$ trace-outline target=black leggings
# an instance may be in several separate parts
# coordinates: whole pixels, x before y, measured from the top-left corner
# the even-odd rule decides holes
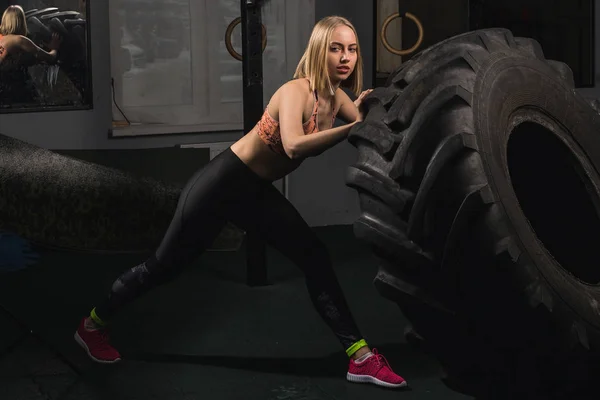
[[[182,191],[174,217],[162,242],[153,256],[143,263],[125,272],[114,283],[107,299],[95,309],[96,316],[105,321],[127,303],[157,285],[165,283],[177,276],[185,266],[192,262],[212,243],[228,220],[247,232],[257,232],[270,245],[274,247],[303,270],[309,295],[317,311],[332,330],[346,350],[362,338],[351,314],[333,269],[327,249],[293,206],[271,183],[262,179],[235,155],[231,149],[227,149],[197,172]]]

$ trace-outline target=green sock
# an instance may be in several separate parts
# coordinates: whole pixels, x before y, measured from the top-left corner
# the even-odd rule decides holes
[[[97,325],[101,327],[103,327],[106,325],[105,322],[100,319],[96,313],[96,309],[94,308],[93,308],[90,313],[90,317],[93,322]]]
[[[363,347],[367,346],[367,343],[363,338],[355,343],[346,350],[347,355],[350,357],[358,350]]]

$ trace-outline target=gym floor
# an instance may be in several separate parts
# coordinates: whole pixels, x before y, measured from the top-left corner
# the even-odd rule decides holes
[[[139,400],[246,399],[275,400],[365,399],[448,400],[471,399],[447,388],[440,380],[440,367],[434,359],[408,346],[402,335],[407,322],[396,305],[378,294],[372,284],[377,268],[368,248],[354,237],[350,226],[315,228],[330,249],[337,273],[357,321],[370,344],[386,356],[393,369],[408,380],[410,388],[402,391],[346,382],[347,358],[334,337],[312,308],[300,271],[273,249],[268,249],[269,286],[253,288],[246,286],[245,247],[236,252],[207,252],[174,282],[158,288],[127,307],[113,322],[112,341],[125,358],[120,364],[104,365],[91,362],[73,339],[73,333],[80,319],[106,291],[118,274],[145,259],[146,254],[107,255],[67,253],[37,249],[41,257],[37,265],[21,271],[1,274],[0,287],[0,398],[14,400]]]

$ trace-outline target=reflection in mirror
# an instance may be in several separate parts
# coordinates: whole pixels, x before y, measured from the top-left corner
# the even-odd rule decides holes
[[[0,0],[0,10],[2,17],[0,24],[0,113],[31,111],[42,111],[91,108],[91,74],[89,48],[89,28],[87,18],[89,7],[87,0]]]

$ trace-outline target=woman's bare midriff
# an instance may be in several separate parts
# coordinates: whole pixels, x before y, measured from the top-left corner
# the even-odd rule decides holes
[[[282,178],[296,169],[301,164],[302,160],[293,160],[273,152],[262,140],[258,135],[255,128],[231,146],[231,150],[252,170],[263,179],[271,181],[275,181]]]

